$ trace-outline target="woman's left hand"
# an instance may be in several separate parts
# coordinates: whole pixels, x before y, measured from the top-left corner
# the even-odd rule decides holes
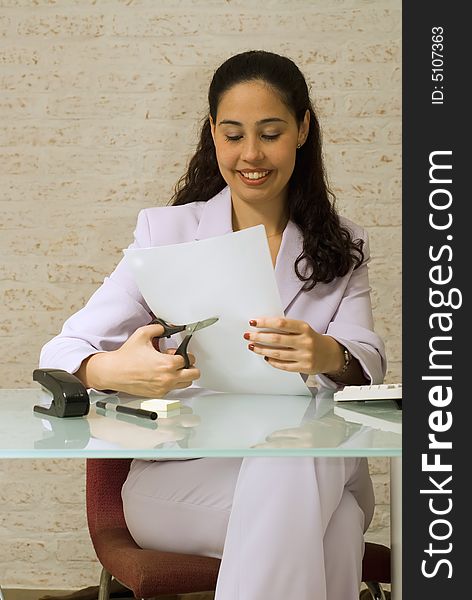
[[[343,363],[343,355],[341,347],[334,339],[329,336],[321,334],[312,329],[310,325],[304,321],[277,317],[252,319],[249,323],[252,327],[272,330],[270,331],[252,331],[244,333],[244,339],[249,340],[248,349],[264,357],[266,361],[274,367],[282,370],[312,375],[320,373],[334,372],[340,369]]]

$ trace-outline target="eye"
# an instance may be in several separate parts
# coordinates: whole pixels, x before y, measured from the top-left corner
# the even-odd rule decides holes
[[[226,135],[225,137],[225,141],[231,142],[235,142],[239,141],[242,137],[241,135],[236,135],[232,136]]]
[[[278,133],[276,134],[264,134],[261,136],[264,140],[269,141],[273,141],[277,139],[281,135]]]

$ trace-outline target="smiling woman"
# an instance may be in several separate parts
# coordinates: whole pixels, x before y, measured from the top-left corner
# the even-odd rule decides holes
[[[319,383],[335,389],[337,384],[382,383],[386,365],[383,343],[374,331],[367,266],[369,255],[367,235],[363,228],[338,215],[324,175],[320,129],[303,74],[290,59],[270,52],[250,51],[231,57],[216,70],[209,88],[209,108],[197,149],[168,206],[142,210],[138,218],[133,247],[146,247],[198,240],[264,224],[285,312],[284,316],[247,315],[247,331],[240,331],[249,351],[274,368],[317,377]],[[122,492],[126,524],[137,543],[144,548],[222,557],[216,592],[217,600],[258,600],[262,598],[310,600],[358,599],[364,534],[373,515],[373,492],[366,459],[299,458],[227,458],[158,462],[134,461]],[[154,398],[191,385],[200,375],[197,356],[191,358],[188,369],[173,349],[157,351],[151,341],[164,333],[161,325],[151,323],[153,318],[125,262],[121,263],[81,310],[66,322],[61,333],[43,348],[40,365],[75,372],[87,387],[118,390]]]
[[[287,198],[289,181],[294,169],[296,148],[303,144],[307,136],[310,116],[307,110],[303,121],[299,127],[294,115],[271,88],[260,80],[236,85],[225,92],[219,103],[215,123],[210,115],[211,130],[217,159],[221,174],[231,190],[233,211],[233,230],[243,229],[262,219],[266,226],[269,245],[274,267],[281,242],[281,236],[289,218]]]
[[[261,223],[266,225],[268,236],[283,229],[289,218],[303,232],[303,251],[295,260],[295,273],[305,284],[304,289],[310,289],[318,282],[328,283],[362,263],[364,241],[344,219],[342,223],[334,207],[334,197],[327,184],[322,155],[321,129],[309,95],[307,83],[299,68],[289,58],[263,51],[249,51],[231,57],[216,70],[208,91],[209,113],[202,127],[199,144],[186,173],[179,181],[171,204],[176,205],[209,200],[228,185],[231,190],[233,206],[233,230]]]
[[[279,214],[283,215],[287,210],[288,183],[295,167],[295,153],[297,146],[303,144],[308,134],[309,114],[307,110],[303,121],[299,126],[293,114],[274,91],[263,82],[255,81],[235,85],[223,95],[219,103],[216,124],[210,116],[211,129],[218,163],[223,177],[232,190],[233,207],[237,222],[239,212],[244,212],[244,204],[257,203],[258,212],[267,213],[268,217]]]

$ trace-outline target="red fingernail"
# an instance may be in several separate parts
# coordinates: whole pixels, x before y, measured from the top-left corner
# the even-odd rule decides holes
[[[244,339],[249,340],[250,338],[250,334],[248,333],[244,333]]]
[[[250,320],[249,322],[250,326],[255,326],[257,325],[257,321],[255,320]]]
[[[253,345],[255,344],[249,344],[248,347],[251,351],[253,351],[255,346]]]

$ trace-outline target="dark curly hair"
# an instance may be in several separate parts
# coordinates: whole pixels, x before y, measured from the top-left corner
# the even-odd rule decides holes
[[[310,290],[319,282],[329,283],[336,277],[345,275],[352,267],[356,268],[364,261],[363,240],[354,240],[349,230],[341,225],[335,206],[335,196],[329,189],[323,163],[320,125],[314,111],[305,78],[294,62],[286,57],[268,51],[252,50],[235,55],[228,59],[215,71],[208,91],[209,113],[215,123],[219,101],[224,93],[237,84],[256,80],[265,82],[276,92],[295,117],[300,126],[308,109],[310,116],[309,131],[306,141],[297,152],[295,166],[289,182],[288,195],[289,217],[301,229],[303,236],[303,250],[295,262],[294,269],[299,279],[304,282],[304,289]],[[177,183],[169,204],[181,205],[197,201],[207,201],[222,190],[226,185],[218,166],[215,149],[211,134],[210,119],[208,115],[204,120],[196,151],[189,163],[188,170]],[[300,262],[306,260],[302,273]]]

